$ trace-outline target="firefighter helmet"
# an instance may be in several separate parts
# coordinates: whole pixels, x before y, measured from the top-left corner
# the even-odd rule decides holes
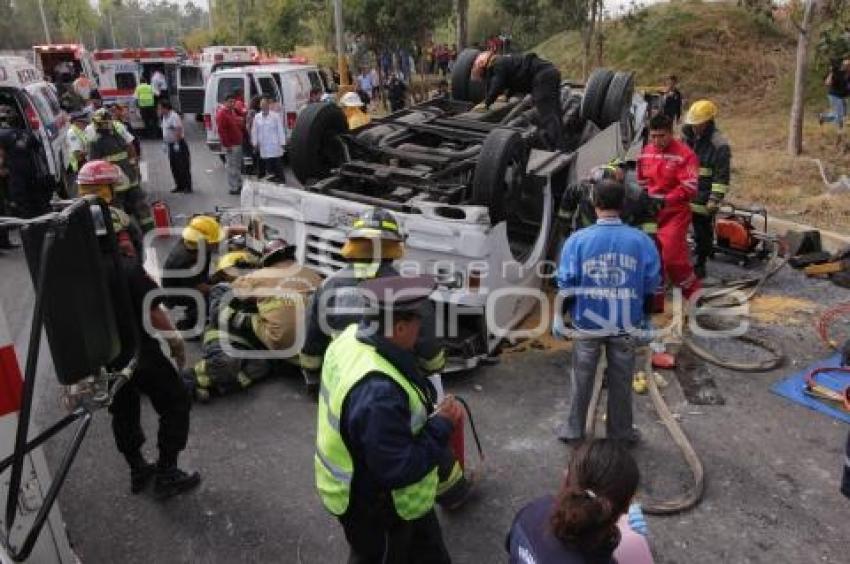
[[[717,106],[712,102],[708,100],[698,100],[691,105],[687,113],[685,121],[686,125],[699,125],[714,119],[717,114]]]
[[[288,243],[282,239],[274,239],[265,243],[261,262],[263,266],[267,267],[284,260],[294,260],[297,247]]]
[[[86,163],[80,169],[77,178],[78,190],[79,194],[83,196],[92,195],[96,196],[108,203],[112,202],[114,186],[122,184],[126,179],[126,177],[119,167],[105,160],[94,160]]]
[[[213,274],[213,279],[223,279],[228,275],[227,271],[232,268],[240,269],[247,268],[255,268],[258,263],[256,255],[246,250],[228,252],[220,257],[216,264],[216,268]]]
[[[361,98],[357,92],[349,92],[340,97],[340,105],[344,107],[363,107],[364,104]]]
[[[372,208],[362,213],[353,223],[352,227],[347,234],[347,239],[379,239],[395,241],[403,241],[403,237],[401,233],[399,225],[394,216],[389,212],[380,208]]]
[[[481,80],[484,78],[486,71],[495,61],[495,52],[488,50],[478,54],[473,64],[471,71],[471,78],[474,80]]]
[[[195,247],[202,239],[207,244],[219,244],[223,239],[225,234],[224,230],[216,219],[207,215],[199,215],[192,218],[189,223],[184,229],[182,233],[183,241],[190,247]]]
[[[110,124],[112,119],[112,116],[109,110],[105,108],[100,108],[96,110],[92,116],[91,123],[97,128],[104,128]]]

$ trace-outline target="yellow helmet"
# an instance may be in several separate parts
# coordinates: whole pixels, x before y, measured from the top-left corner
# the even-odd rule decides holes
[[[708,100],[698,100],[691,105],[687,113],[685,121],[686,125],[698,125],[714,119],[717,114],[717,106],[712,102]]]
[[[232,268],[256,268],[259,264],[257,256],[246,250],[228,252],[220,257],[216,265],[216,268],[212,276],[214,280],[218,280],[231,279],[236,277],[227,272]]]
[[[183,241],[190,247],[196,247],[199,241],[203,240],[208,244],[217,244],[223,240],[224,236],[224,230],[216,219],[210,216],[204,215],[199,215],[192,218],[189,223],[184,229],[182,233]]]

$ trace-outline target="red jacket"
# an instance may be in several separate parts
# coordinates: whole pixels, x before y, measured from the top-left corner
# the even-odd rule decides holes
[[[642,153],[638,159],[637,168],[638,181],[647,188],[650,196],[664,196],[666,206],[680,206],[687,205],[697,194],[699,166],[699,160],[693,151],[684,143],[678,140],[673,140],[663,152],[651,144],[645,146]]]
[[[242,146],[244,135],[244,119],[234,110],[230,110],[222,104],[216,112],[216,125],[221,143],[223,148]]]

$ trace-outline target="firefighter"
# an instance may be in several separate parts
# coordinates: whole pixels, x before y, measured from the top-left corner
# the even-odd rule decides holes
[[[154,227],[150,209],[145,200],[145,195],[140,186],[140,176],[138,166],[138,156],[133,144],[134,138],[120,121],[114,120],[107,109],[101,108],[94,112],[91,124],[85,129],[88,145],[87,158],[92,159],[103,159],[119,166],[127,179],[115,188],[115,202],[125,211],[136,218],[143,230],[148,231]]]
[[[554,65],[532,53],[512,55],[497,55],[492,51],[483,51],[474,61],[471,73],[472,80],[485,80],[486,91],[485,100],[473,109],[481,112],[487,109],[501,96],[531,94],[537,114],[545,148],[557,150],[563,147],[561,124],[561,113],[560,92],[561,74]]]
[[[359,95],[355,92],[348,92],[341,97],[339,102],[347,121],[349,130],[353,130],[363,126],[370,122],[370,115],[364,110],[365,105]]]
[[[243,250],[226,253],[219,259],[211,280],[214,284],[209,291],[209,320],[203,336],[202,359],[183,375],[197,400],[207,402],[213,394],[222,395],[248,387],[253,383],[266,377],[271,373],[271,360],[267,358],[241,358],[233,351],[260,351],[266,348],[256,336],[251,323],[252,312],[232,296],[232,283],[236,275],[257,267],[260,261],[251,252]]]
[[[379,208],[372,208],[361,214],[347,234],[347,240],[340,253],[348,261],[348,265],[327,278],[314,296],[307,315],[306,340],[300,356],[300,362],[308,389],[315,390],[319,382],[319,374],[325,352],[332,338],[340,333],[349,325],[358,321],[363,306],[362,300],[356,286],[365,280],[399,275],[392,265],[393,260],[401,259],[404,253],[403,237],[396,219],[388,212]],[[433,308],[423,316],[423,325],[416,348],[421,370],[426,374],[440,373],[445,366],[445,353],[435,337],[435,316]]]
[[[226,231],[215,218],[205,215],[197,215],[191,219],[188,225],[183,229],[181,241],[174,246],[167,257],[163,267],[162,282],[163,287],[197,292],[196,296],[178,295],[168,297],[166,303],[170,308],[185,307],[182,319],[176,323],[179,330],[184,331],[190,330],[198,324],[198,304],[206,299],[210,288],[210,268],[214,246],[226,238]]]
[[[659,248],[666,277],[675,285],[680,287],[686,300],[701,289],[701,282],[696,276],[690,260],[687,236],[692,214],[689,203],[697,195],[698,159],[688,145],[673,138],[673,122],[667,115],[659,114],[652,117],[649,124],[649,143],[638,158],[637,175],[638,181],[646,187],[650,196],[663,198],[664,205],[658,214],[658,228],[656,239]]]
[[[88,141],[84,131],[88,122],[88,115],[82,111],[77,111],[70,114],[71,124],[66,135],[66,152],[69,156],[68,166],[67,170],[69,185],[74,186],[76,183],[76,178],[80,168],[85,164],[87,155]]]
[[[717,128],[715,120],[717,113],[717,106],[709,100],[700,100],[693,103],[688,110],[682,130],[684,140],[695,153],[699,160],[698,195],[691,204],[693,215],[693,228],[696,247],[696,255],[695,272],[700,279],[706,277],[706,261],[712,255],[714,239],[713,232],[714,217],[729,188],[731,163],[731,150],[727,139]]]
[[[127,331],[139,335],[137,364],[129,381],[117,391],[109,409],[112,415],[112,427],[117,448],[125,458],[130,468],[130,492],[138,495],[154,480],[154,497],[163,500],[192,489],[200,483],[200,475],[196,472],[188,473],[177,466],[178,455],[186,446],[189,429],[190,398],[175,367],[164,355],[157,338],[145,329],[144,318],[148,319],[153,328],[164,333],[174,363],[180,369],[185,363],[185,348],[182,340],[174,335],[174,329],[166,313],[157,300],[152,301],[147,312],[143,311],[146,294],[159,290],[158,286],[146,273],[132,245],[128,245],[124,224],[131,220],[118,209],[112,215],[121,256],[121,272],[126,282],[134,311],[134,318],[118,316],[118,324],[133,324]],[[97,195],[108,203],[112,200],[114,186],[122,182],[122,170],[106,161],[97,160],[86,163],[79,171],[78,180],[81,193]],[[146,438],[141,425],[141,394],[147,395],[159,417],[158,445],[159,457],[156,464],[148,462],[141,451]],[[120,369],[129,362],[131,353],[123,350],[118,365],[110,368]]]
[[[300,341],[305,337],[302,323],[311,297],[322,282],[321,276],[313,270],[296,262],[296,248],[280,238],[266,242],[261,260],[262,268],[238,278],[232,285],[237,298],[255,303],[257,313],[251,319],[251,327],[259,339],[268,349],[281,353],[276,356],[285,358],[292,366],[299,366]]]
[[[593,186],[605,179],[615,180],[624,184],[626,188],[626,193],[621,216],[622,221],[626,224],[639,229],[653,238],[657,231],[657,215],[662,203],[653,198],[637,183],[631,182],[626,169],[629,164],[618,160],[606,165],[596,167],[590,171],[589,178],[569,186],[564,192],[559,208],[558,215],[564,235],[596,223],[596,213],[592,198]]]
[[[408,278],[390,276],[365,281],[359,288],[372,298],[378,314],[349,326],[328,347],[321,377],[322,391],[318,409],[315,466],[316,486],[324,507],[340,521],[350,548],[349,562],[414,562],[449,563],[450,559],[434,509],[438,486],[438,469],[453,429],[462,419],[460,403],[449,395],[434,409],[435,389],[417,372],[414,348],[418,340],[423,311],[434,288],[434,280],[427,277]]]
[[[113,205],[114,199],[114,187],[121,184],[125,179],[122,171],[116,166],[104,160],[93,160],[84,164],[80,169],[77,177],[78,191],[81,196],[93,195],[102,199],[109,207],[111,218],[118,242],[124,255],[135,257],[143,263],[143,233],[134,219],[121,209]]]

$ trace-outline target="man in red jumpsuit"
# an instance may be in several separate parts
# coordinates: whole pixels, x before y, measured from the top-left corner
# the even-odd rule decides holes
[[[688,299],[702,287],[695,274],[690,259],[687,235],[692,216],[689,202],[697,195],[699,162],[694,152],[684,143],[673,138],[673,121],[661,113],[650,120],[649,144],[645,146],[638,160],[638,181],[647,188],[650,196],[664,197],[664,206],[658,215],[657,241],[667,279],[682,289],[683,296]]]

